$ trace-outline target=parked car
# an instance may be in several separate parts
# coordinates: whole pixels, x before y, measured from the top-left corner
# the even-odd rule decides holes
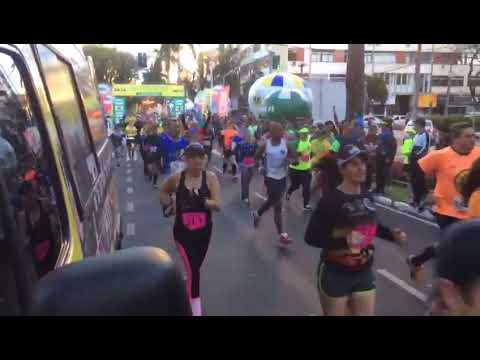
[[[434,127],[432,120],[428,119],[426,119],[426,126],[425,128],[430,138],[430,146],[434,146],[437,140],[438,132]],[[404,132],[404,138],[406,135],[408,130],[413,128],[414,129],[415,128],[413,120],[409,120],[405,127]]]

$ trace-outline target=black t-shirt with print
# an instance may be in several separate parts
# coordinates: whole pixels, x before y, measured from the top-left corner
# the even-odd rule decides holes
[[[367,193],[355,194],[348,194],[336,189],[322,197],[311,217],[305,235],[305,241],[310,245],[324,249],[321,257],[326,258],[330,250],[347,250],[345,256],[358,258],[363,257],[363,261],[367,260],[363,267],[371,266],[373,259],[375,237],[379,237],[388,240],[393,241],[393,234],[391,230],[378,223],[378,218],[376,209],[371,195]],[[333,237],[334,230],[344,230],[349,235]]]

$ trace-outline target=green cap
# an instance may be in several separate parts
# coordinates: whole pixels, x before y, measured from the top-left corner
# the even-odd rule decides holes
[[[308,134],[310,132],[308,128],[303,128],[299,130],[298,133],[301,134]]]

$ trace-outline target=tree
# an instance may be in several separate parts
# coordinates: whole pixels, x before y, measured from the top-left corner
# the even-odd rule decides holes
[[[156,54],[156,62],[158,59],[159,63],[158,69],[160,69],[160,73],[162,73],[164,63],[165,67],[165,74],[169,77],[170,72],[170,68],[172,64],[179,64],[179,53],[183,45],[189,46],[195,59],[197,57],[196,52],[194,44],[161,44],[160,49],[154,50]]]
[[[364,86],[365,76],[364,74],[365,68],[364,49],[366,45],[362,44],[348,44],[348,51],[347,68],[346,79],[346,120],[352,120],[356,113],[362,113],[363,111],[364,96],[365,96],[364,92],[365,84]]]
[[[241,61],[241,57],[239,55],[239,48],[233,46],[229,43],[225,48],[224,44],[220,44],[219,51],[219,61],[217,65],[213,70],[213,78],[215,84],[230,85],[230,91],[232,95],[236,95],[240,93],[240,82],[239,75],[238,71],[240,66]]]
[[[388,89],[383,78],[378,76],[367,76],[367,92],[369,101],[373,101],[378,102],[384,105],[388,98]]]
[[[120,52],[113,48],[107,47],[100,45],[85,45],[83,49],[85,56],[91,56],[94,64],[96,74],[98,81],[105,82],[111,84],[114,82],[120,82],[127,83],[136,78],[137,72],[136,59],[132,54],[125,52]]]
[[[478,80],[480,74],[480,70],[476,71],[474,66],[480,64],[480,44],[454,44],[457,51],[458,51],[463,53],[463,64],[469,64],[469,71],[467,75],[467,85],[468,85],[473,104],[478,105],[480,102],[476,93],[476,89],[480,84],[480,80]]]

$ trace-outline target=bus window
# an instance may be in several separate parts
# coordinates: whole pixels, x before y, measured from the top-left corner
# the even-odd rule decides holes
[[[69,66],[47,47],[42,45],[37,46],[40,61],[43,71],[54,114],[57,119],[59,125],[63,136],[65,149],[72,169],[75,183],[79,194],[82,207],[84,207],[87,201],[97,175],[98,171],[93,150],[85,123],[82,118],[80,104],[75,92],[74,81]]]
[[[107,125],[103,116],[103,111],[99,101],[97,89],[89,67],[87,62],[82,62],[81,65],[76,67],[76,73],[78,88],[83,100],[88,121],[89,128],[92,135],[92,139],[95,145],[97,151],[99,151],[103,144],[105,143],[107,135]]]
[[[59,205],[54,185],[58,180],[54,165],[47,147],[48,141],[40,134],[45,134],[45,129],[41,129],[37,111],[33,111],[31,100],[25,85],[27,79],[19,69],[24,69],[20,63],[7,53],[0,52],[0,166],[4,175],[7,188],[17,224],[25,239],[26,244],[20,244],[23,248],[31,250],[32,257],[38,276],[43,276],[55,267],[63,240],[62,235],[67,220],[58,211]]]

